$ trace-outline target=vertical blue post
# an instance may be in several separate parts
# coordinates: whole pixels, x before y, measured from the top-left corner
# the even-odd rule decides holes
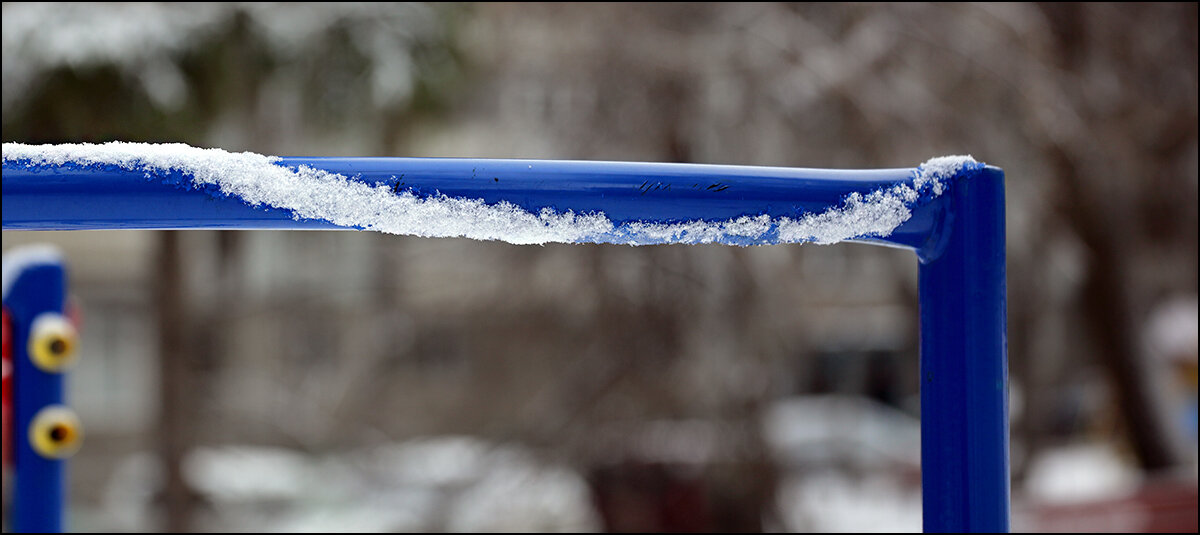
[[[1005,532],[1009,530],[1008,407],[1007,382],[1005,229],[1003,171],[989,166],[970,179],[953,181],[950,192],[943,196],[946,211],[940,244],[934,250],[922,251],[920,268],[922,480],[924,529],[928,532]]]
[[[59,439],[77,442],[79,430],[72,416],[64,420],[61,414],[70,410],[64,407],[64,376],[60,369],[48,372],[31,357],[30,338],[44,335],[31,331],[38,317],[62,318],[66,295],[66,274],[63,265],[55,258],[43,257],[17,267],[5,266],[5,280],[4,305],[11,321],[13,372],[13,413],[15,417],[12,438],[14,474],[10,528],[16,532],[61,532],[64,527],[66,461],[58,455]],[[72,451],[63,447],[63,457]],[[53,436],[34,437],[31,433]],[[58,342],[74,344],[73,339]]]

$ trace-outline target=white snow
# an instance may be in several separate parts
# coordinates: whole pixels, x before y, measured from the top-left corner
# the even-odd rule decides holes
[[[372,99],[376,105],[389,105],[408,98],[415,84],[413,50],[417,44],[439,31],[434,7],[417,3],[385,3],[355,2],[311,3],[301,9],[273,3],[161,3],[157,2],[101,3],[10,2],[3,3],[3,96],[0,102],[6,112],[32,93],[41,77],[53,69],[111,66],[142,87],[158,107],[169,110],[183,104],[189,90],[185,77],[178,67],[179,54],[206,46],[213,36],[229,28],[235,17],[243,17],[256,39],[261,39],[283,63],[325,47],[328,30],[347,23],[353,28],[350,44],[369,62],[364,73],[369,79]],[[267,75],[287,75],[285,69]]]
[[[597,531],[601,526],[586,480],[572,468],[541,458],[521,445],[489,443],[471,437],[445,436],[382,444],[377,447],[312,454],[275,447],[236,445],[193,448],[183,461],[184,478],[209,504],[196,518],[197,525],[207,531],[284,532],[508,531],[565,532]],[[103,508],[93,519],[113,523],[99,526],[101,531],[143,531],[154,524],[154,493],[162,485],[162,468],[151,455],[139,452],[118,463],[106,485]]]
[[[646,222],[617,225],[602,213],[557,212],[548,208],[534,214],[506,201],[490,205],[481,200],[444,196],[419,197],[409,192],[395,193],[386,185],[369,185],[344,176],[304,166],[292,169],[277,165],[279,158],[247,152],[233,153],[218,149],[204,149],[181,144],[155,144],[112,142],[103,144],[30,145],[15,143],[3,143],[3,161],[22,161],[34,165],[113,165],[146,172],[147,179],[164,172],[179,172],[191,177],[194,187],[215,186],[224,194],[238,197],[253,206],[269,206],[289,210],[295,217],[326,220],[340,226],[364,228],[388,233],[429,237],[463,237],[523,244],[609,242],[635,245],[655,243],[711,243],[733,238],[759,238],[777,228],[780,243],[813,242],[827,244],[862,236],[885,237],[912,215],[911,208],[923,193],[942,194],[946,182],[967,165],[979,165],[969,155],[935,158],[918,167],[911,184],[903,183],[867,194],[851,193],[841,205],[796,219],[786,217],[746,216],[724,221]]]
[[[918,189],[923,189],[927,184],[931,186],[934,195],[940,195],[943,191],[944,182],[950,178],[968,163],[978,163],[969,155],[963,156],[947,156],[931,158],[925,162],[919,167],[920,171],[914,180],[914,186]]]
[[[1164,361],[1190,362],[1195,367],[1198,354],[1198,326],[1200,318],[1197,296],[1193,295],[1177,295],[1155,307],[1146,323],[1145,336],[1149,354]]]
[[[882,471],[899,466],[918,467],[920,463],[920,429],[919,420],[899,410],[864,397],[836,395],[810,395],[777,400],[770,404],[762,415],[762,427],[765,440],[782,464],[789,467],[827,466],[848,460],[855,466],[869,470]]]
[[[1131,466],[1110,443],[1080,443],[1049,449],[1032,459],[1024,489],[1030,499],[1036,502],[1055,503],[1076,503],[1125,496],[1134,491],[1142,482],[1143,477],[1135,467]]]
[[[132,80],[138,80],[155,102],[168,107],[179,102],[186,90],[183,75],[168,58],[209,32],[221,21],[228,9],[216,4],[198,3],[171,5],[149,3],[57,5],[53,3],[5,3],[3,9],[3,107],[6,112],[27,92],[46,71],[61,66],[76,68],[108,64],[117,66]]]
[[[776,497],[783,532],[852,533],[920,533],[922,529],[922,501],[920,487],[897,478],[894,474],[871,472],[856,476],[829,470],[819,470],[800,474],[789,474],[782,477]]]
[[[782,532],[919,532],[923,524],[919,472],[920,456],[920,420],[898,410],[862,396],[814,395],[778,399],[768,405],[761,417],[763,437],[781,471],[776,497]]]
[[[35,244],[11,249],[3,253],[2,269],[0,269],[0,285],[3,297],[7,298],[11,287],[22,272],[29,268],[39,265],[53,265],[62,263],[62,254],[56,247],[46,244]]]

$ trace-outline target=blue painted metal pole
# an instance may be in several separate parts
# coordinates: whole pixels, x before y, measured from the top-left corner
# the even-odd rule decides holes
[[[1006,269],[1003,171],[989,166],[969,180],[954,181],[949,192],[938,199],[946,205],[944,240],[936,249],[923,252],[920,266],[922,479],[924,527],[926,532],[1004,532],[1009,530],[1008,409],[1006,323]]]
[[[288,157],[278,163],[286,167],[306,166],[343,175],[368,185],[385,184],[424,197],[436,192],[452,197],[479,199],[490,204],[506,201],[535,214],[545,208],[580,213],[602,211],[616,224],[634,221],[651,223],[696,220],[724,220],[746,215],[794,217],[835,207],[852,193],[865,194],[912,180],[915,169],[841,170],[665,163],[435,158],[310,158]],[[341,229],[328,221],[307,219],[295,220],[288,211],[252,207],[241,200],[190,187],[190,178],[173,171],[148,180],[145,172],[114,167],[66,165],[30,167],[5,160],[3,167],[3,229],[8,230],[186,229]],[[935,211],[915,207],[912,217],[883,240],[866,240],[911,248],[922,247],[937,222]],[[771,242],[744,242],[739,245]]]
[[[75,342],[74,330],[63,315],[66,295],[66,273],[63,265],[56,258],[43,256],[14,269],[9,263],[12,256],[5,255],[6,280],[3,304],[11,324],[14,373],[13,378],[15,423],[13,430],[14,481],[11,526],[15,532],[59,532],[63,530],[66,499],[66,460],[79,446],[82,431],[73,412],[64,405],[64,370],[73,358]]]
[[[912,216],[885,238],[855,237],[859,241],[915,249],[920,261],[921,337],[922,455],[925,529],[929,531],[1006,531],[1008,527],[1008,445],[1003,172],[987,166],[948,181],[946,194],[912,205]],[[284,158],[277,164],[290,167],[304,165],[418,195],[438,194],[514,204],[534,214],[544,210],[605,213],[616,225],[628,222],[667,223],[694,220],[726,220],[743,216],[798,217],[839,206],[848,196],[882,190],[902,183],[913,184],[915,169],[833,171],[829,170],[653,163],[396,158]],[[3,179],[3,229],[199,228],[342,228],[321,220],[296,220],[284,210],[255,208],[239,200],[190,187],[188,178],[173,172],[155,176],[110,166],[25,166],[5,160]],[[741,245],[776,243],[777,237],[767,233],[748,241],[724,241]]]

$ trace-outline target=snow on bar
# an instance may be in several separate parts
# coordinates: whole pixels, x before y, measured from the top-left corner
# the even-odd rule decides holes
[[[426,237],[464,237],[524,244],[605,242],[635,245],[662,243],[788,243],[809,242],[828,244],[855,238],[886,237],[911,217],[918,199],[941,196],[949,180],[959,173],[983,167],[970,156],[948,156],[931,159],[914,170],[911,183],[903,182],[865,194],[849,193],[838,206],[794,217],[745,216],[724,220],[696,220],[677,222],[635,221],[616,224],[602,212],[580,213],[543,208],[537,214],[507,201],[489,204],[480,199],[447,196],[443,194],[420,195],[410,190],[396,190],[385,184],[368,184],[353,178],[303,165],[292,168],[281,165],[281,158],[248,152],[235,153],[180,144],[157,144],[114,142],[102,144],[35,145],[3,143],[3,161],[32,166],[115,166],[132,171],[143,171],[148,180],[172,172],[191,177],[191,187],[238,198],[255,207],[274,207],[289,211],[295,219],[321,219],[339,226]]]

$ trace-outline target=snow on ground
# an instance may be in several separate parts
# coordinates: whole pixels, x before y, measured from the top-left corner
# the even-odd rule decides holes
[[[920,466],[920,427],[917,419],[899,410],[861,396],[827,395],[814,395],[783,399],[772,403],[763,414],[763,426],[765,439],[781,462],[789,466],[813,466],[830,465],[845,457],[858,467],[876,469],[899,466]]]
[[[919,532],[922,528],[922,508],[919,473],[920,453],[920,427],[917,419],[903,412],[863,397],[836,395],[821,395],[781,399],[771,404],[764,413],[762,421],[764,436],[783,473],[776,500],[783,532]]]
[[[1141,473],[1121,457],[1110,443],[1082,443],[1063,447],[1046,450],[1033,460],[1026,481],[1024,490],[1031,501],[1043,503],[1060,503],[1083,502],[1121,496],[1136,490],[1142,481]]]
[[[315,455],[280,448],[240,446],[198,448],[185,458],[184,475],[209,504],[200,510],[198,527],[212,530],[303,532],[350,531],[594,531],[602,528],[585,480],[571,468],[541,459],[520,446],[492,444],[472,437],[449,436],[422,438],[363,449]],[[780,465],[781,477],[777,496],[778,530],[829,532],[913,532],[922,529],[919,470],[919,421],[906,414],[865,399],[842,396],[815,396],[780,400],[770,406],[763,419],[764,437]],[[1077,503],[1126,495],[1141,483],[1141,475],[1108,444],[1084,444],[1048,450],[1033,461],[1025,487],[1014,489],[1017,505]],[[118,465],[104,492],[107,501],[99,511],[75,507],[73,526],[86,530],[147,530],[156,525],[154,493],[161,481],[155,456],[145,453],[132,456]]]
[[[909,485],[887,473],[872,474],[856,477],[830,470],[822,472],[787,476],[780,484],[777,499],[784,531],[793,532],[842,533],[905,533],[922,531],[922,500],[919,488],[915,491]]]
[[[184,476],[210,505],[199,509],[198,527],[206,530],[263,532],[506,531],[597,531],[600,527],[585,480],[570,469],[537,459],[533,454],[517,446],[491,444],[468,437],[431,437],[355,451],[315,455],[274,447],[235,446],[196,448],[184,460]],[[156,459],[148,453],[131,455],[117,467],[105,491],[106,501],[101,510],[82,511],[76,526],[83,529],[140,531],[154,528],[154,491],[162,482]]]
[[[185,145],[111,142],[103,144],[28,145],[17,143],[3,143],[3,161],[35,166],[86,165],[114,166],[145,173],[147,178],[166,179],[171,172],[190,176],[192,187],[236,197],[255,207],[268,206],[289,210],[295,218],[327,220],[340,226],[427,237],[463,237],[523,244],[606,242],[636,245],[654,243],[708,243],[765,236],[776,230],[781,243],[810,242],[828,244],[862,236],[885,237],[912,216],[911,209],[924,192],[939,196],[955,173],[982,166],[968,155],[935,158],[916,168],[912,181],[865,194],[850,193],[840,206],[798,217],[744,216],[724,221],[638,222],[617,226],[604,213],[559,212],[546,208],[535,214],[505,201],[489,205],[481,200],[440,195],[418,196],[408,190],[397,193],[385,184],[371,185],[345,176],[305,166],[290,168],[278,165],[280,158],[247,152],[234,153]]]

